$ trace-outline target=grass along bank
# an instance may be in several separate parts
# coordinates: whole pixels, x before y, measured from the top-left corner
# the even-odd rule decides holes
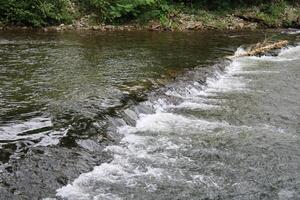
[[[298,3],[292,1],[288,2],[284,0],[265,3],[259,0],[254,3],[237,4],[235,0],[225,0],[226,4],[220,4],[220,1],[214,0],[212,2],[203,0],[196,3],[192,1],[140,0],[119,0],[115,1],[103,0],[89,0],[85,1],[79,0],[52,0],[48,1],[26,0],[19,1],[15,0],[4,1],[0,0],[0,13],[1,29],[16,29],[41,28],[45,31],[82,30],[142,30],[147,29],[151,30],[164,31],[206,30],[210,29],[227,30],[266,28],[300,28],[300,8]]]

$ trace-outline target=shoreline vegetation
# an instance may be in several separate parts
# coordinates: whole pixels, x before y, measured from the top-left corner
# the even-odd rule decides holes
[[[207,30],[234,30],[268,28],[300,28],[300,2],[296,0],[256,0],[252,1],[248,0],[226,0],[222,1],[216,0],[129,0],[20,0],[0,0],[0,30],[26,30],[37,29],[45,32],[50,31],[85,30],[105,31],[124,30],[178,31]]]

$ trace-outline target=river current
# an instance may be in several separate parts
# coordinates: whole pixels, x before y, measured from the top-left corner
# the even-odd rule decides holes
[[[138,33],[135,37],[122,33],[114,33],[110,35],[66,35],[58,36],[36,35],[27,39],[20,35],[10,36],[4,35],[1,41],[1,114],[0,130],[1,158],[0,199],[55,199],[78,200],[167,199],[203,199],[207,200],[226,199],[235,200],[262,199],[295,200],[300,198],[300,58],[299,35],[274,32],[268,34],[291,40],[292,45],[280,51],[279,56],[245,57],[227,61],[224,56],[245,51],[239,46],[258,42],[266,36],[261,32],[239,33],[160,33]]]

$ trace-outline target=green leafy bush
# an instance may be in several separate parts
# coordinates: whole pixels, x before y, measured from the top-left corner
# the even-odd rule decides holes
[[[56,24],[68,21],[70,21],[71,17],[68,8],[70,2],[67,0],[0,0],[0,20],[11,24],[20,25],[42,26]]]
[[[288,8],[288,3],[282,0],[277,1],[279,2],[273,3],[269,3],[263,4],[261,5],[261,9],[256,12],[256,14],[257,18],[262,19],[268,26],[273,27],[277,27],[287,23],[292,23],[290,22],[285,22],[286,9]]]
[[[87,9],[94,11],[99,17],[101,21],[106,22],[111,22],[128,20],[135,19],[139,17],[152,18],[158,17],[163,14],[167,12],[168,8],[167,1],[163,0],[89,0],[89,5],[85,5]]]
[[[280,1],[276,3],[269,3],[264,5],[262,11],[267,14],[273,17],[277,18],[280,17],[283,13],[284,15],[285,10],[287,7],[288,6],[286,2],[281,0],[282,1]]]

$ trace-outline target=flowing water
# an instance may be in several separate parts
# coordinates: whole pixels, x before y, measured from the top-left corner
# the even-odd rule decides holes
[[[67,200],[163,199],[300,199],[300,193],[300,57],[299,36],[296,31],[291,34],[271,32],[267,35],[288,39],[295,45],[282,50],[278,56],[248,57],[227,61],[222,57],[243,51],[239,46],[255,43],[264,39],[265,34],[261,32],[151,33],[142,32],[122,33],[25,33],[0,33],[0,40],[0,191],[0,199],[69,199]]]

